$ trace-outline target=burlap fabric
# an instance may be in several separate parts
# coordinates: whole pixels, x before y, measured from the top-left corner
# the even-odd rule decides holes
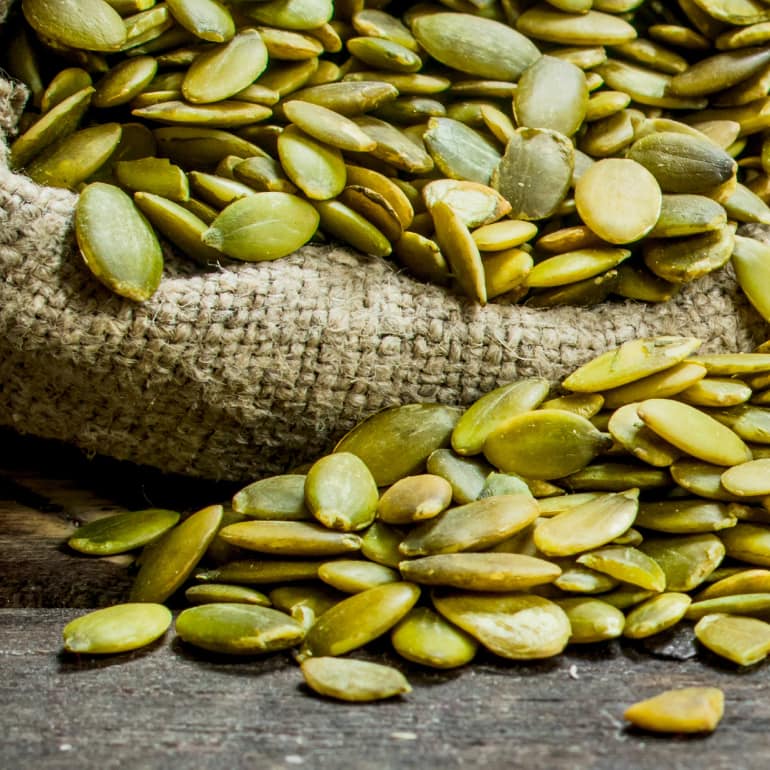
[[[0,77],[0,423],[26,433],[64,440],[87,450],[187,474],[223,479],[245,480],[277,472],[318,455],[353,424],[384,406],[416,401],[466,404],[491,388],[519,376],[540,375],[555,381],[593,356],[634,337],[685,333],[703,338],[707,351],[746,351],[770,336],[766,325],[745,301],[728,268],[684,288],[677,298],[663,306],[621,301],[592,308],[533,309],[496,303],[483,308],[441,289],[412,280],[386,261],[331,247],[306,247],[293,256],[271,263],[228,267],[206,274],[170,254],[159,292],[141,305],[117,298],[90,277],[73,246],[72,214],[76,196],[64,190],[40,187],[7,169],[5,140],[11,135],[26,92],[18,85]],[[0,19],[4,18],[9,0],[0,0]]]

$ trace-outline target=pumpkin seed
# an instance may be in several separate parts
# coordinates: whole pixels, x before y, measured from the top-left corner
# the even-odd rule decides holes
[[[635,457],[653,466],[664,467],[670,466],[681,454],[680,450],[658,436],[639,417],[636,403],[631,403],[617,409],[609,419],[608,429],[613,438]]]
[[[404,537],[403,532],[379,520],[378,519],[363,532],[361,550],[362,555],[371,561],[391,567],[397,567],[403,558],[399,546]]]
[[[203,242],[235,259],[250,261],[274,260],[291,253],[307,242],[314,233],[319,223],[319,216],[311,204],[291,194],[280,192],[264,192],[251,195],[237,200],[226,207],[202,235]],[[273,225],[279,219],[284,225],[278,229]]]
[[[535,45],[524,35],[501,22],[463,13],[437,12],[418,16],[411,25],[411,32],[422,47],[437,61],[471,75],[492,79],[516,81],[526,68],[540,58],[540,53]]]
[[[173,511],[161,509],[147,509],[147,510],[127,512],[99,519],[80,526],[67,542],[70,547],[82,553],[97,555],[108,555],[126,552],[142,546],[156,539],[178,522],[179,514]]]
[[[304,636],[304,629],[294,620],[287,615],[274,609],[257,605],[227,602],[205,604],[182,610],[176,621],[176,632],[184,642],[213,652],[235,655],[255,655],[288,648],[299,643]]]
[[[201,39],[217,43],[224,42],[232,38],[235,33],[235,25],[232,17],[227,8],[214,0],[166,0],[171,14],[179,25]]]
[[[626,249],[606,248],[602,249],[586,249],[578,251],[571,251],[548,258],[534,265],[527,277],[527,284],[531,287],[549,287],[566,285],[597,276],[615,267],[631,255],[631,251]]]
[[[83,654],[112,654],[126,652],[151,644],[166,632],[172,621],[172,614],[164,605],[144,602],[119,604],[94,611],[70,621],[63,629],[63,647],[68,652]]]
[[[125,193],[112,185],[96,182],[87,186],[80,195],[75,212],[75,233],[81,256],[95,277],[114,292],[136,301],[144,301],[154,293],[160,282],[163,265],[163,259],[160,245],[148,222]]]
[[[398,548],[404,556],[418,556],[457,552],[467,550],[478,550],[495,545],[527,526],[537,517],[537,504],[531,495],[516,494],[489,497],[449,509],[438,516],[412,529]]]
[[[321,229],[329,235],[349,244],[363,253],[382,257],[387,256],[392,252],[392,247],[386,236],[376,227],[358,212],[338,200],[320,200],[312,202],[319,217]]]
[[[232,499],[232,506],[234,511],[254,518],[272,520],[304,520],[312,518],[305,504],[304,491],[306,475],[302,474],[284,474],[266,478],[255,482],[238,491]]]
[[[523,591],[538,585],[553,582],[561,573],[561,569],[551,562],[527,555],[512,553],[450,553],[411,559],[400,563],[399,568],[405,579],[420,584],[447,586],[476,591]]]
[[[329,0],[270,0],[256,4],[248,5],[244,11],[248,17],[262,24],[289,30],[311,30],[321,26],[331,19],[333,12],[333,2]]]
[[[547,129],[519,128],[509,140],[504,153],[492,176],[491,184],[511,205],[511,216],[517,219],[532,220],[542,219],[552,215],[564,201],[573,178],[574,162],[574,148],[570,140],[561,133]]]
[[[228,525],[220,530],[218,536],[233,545],[249,550],[278,555],[307,556],[320,556],[342,554],[358,550],[361,542],[358,536],[347,533],[329,532],[325,527],[305,522],[279,521],[245,521]]]
[[[573,509],[556,515],[541,522],[534,532],[535,544],[541,552],[549,556],[569,556],[603,546],[624,533],[634,522],[638,508],[638,490],[632,489],[625,492],[606,495],[596,500],[590,501]]]
[[[309,631],[300,649],[299,655],[301,660],[311,657],[338,656],[364,645],[388,631],[405,616],[418,600],[421,590],[414,584],[403,582],[389,583],[354,594],[333,606],[321,615]]]
[[[387,566],[367,561],[359,560],[338,559],[324,564],[319,568],[318,575],[322,581],[344,593],[358,593],[383,584],[398,582],[401,578],[397,571]]]
[[[610,546],[592,551],[577,558],[578,563],[622,581],[646,589],[659,592],[665,589],[665,575],[659,565],[647,555],[635,548],[624,546]]]
[[[439,514],[449,506],[452,500],[452,487],[448,481],[440,476],[430,473],[406,477],[397,481],[383,493],[378,502],[377,515],[382,521],[392,524],[406,524],[431,518]]]
[[[449,449],[441,449],[433,451],[426,462],[426,469],[429,473],[443,478],[450,484],[452,492],[452,498],[456,503],[463,504],[471,502],[478,499],[485,485],[488,474],[493,470],[483,459],[459,456]]]
[[[716,654],[742,666],[752,665],[764,659],[770,651],[770,625],[759,619],[721,614],[711,614],[701,618],[695,625],[695,635],[702,644]]]
[[[656,560],[665,573],[667,590],[678,592],[687,592],[700,585],[721,562],[725,554],[725,547],[715,534],[698,534],[686,536],[663,538],[647,538],[639,547],[645,554]]]
[[[763,569],[747,569],[739,568],[738,572],[725,577],[713,583],[698,593],[695,599],[699,601],[737,594],[754,593],[767,593],[770,586],[770,571]]]
[[[133,584],[130,596],[132,601],[147,602],[164,601],[176,591],[194,571],[199,561],[218,531],[223,515],[222,505],[213,505],[200,510],[166,533],[143,552],[140,569]]]
[[[418,606],[412,609],[394,628],[391,633],[391,642],[397,653],[408,660],[434,668],[445,669],[459,667],[471,661],[475,655],[478,645],[474,638],[447,621],[440,615],[429,607]]]
[[[571,631],[569,642],[573,644],[582,644],[599,642],[617,638],[622,635],[625,622],[625,617],[621,611],[600,599],[589,597],[577,597],[559,600],[558,604],[566,613],[570,623]]]
[[[733,507],[726,504],[686,498],[679,500],[670,500],[647,502],[641,502],[635,524],[639,526],[661,532],[680,534],[717,531],[735,526],[737,519]]]
[[[48,0],[22,0],[22,11],[26,20],[35,31],[43,37],[63,46],[84,49],[88,51],[110,52],[120,49],[127,37],[126,28],[122,18],[105,0],[85,0],[76,4],[71,2],[55,3]]]
[[[607,575],[576,564],[572,562],[564,562],[560,561],[559,565],[563,572],[552,584],[562,592],[590,595],[597,594],[603,594],[614,589],[619,585],[619,581]]]
[[[318,569],[323,562],[315,560],[288,560],[262,559],[258,561],[246,560],[232,561],[215,568],[196,572],[194,577],[198,580],[208,582],[222,582],[251,585],[268,584],[290,581],[300,581],[317,578]]]
[[[566,614],[558,605],[544,598],[532,594],[510,593],[494,594],[453,592],[433,595],[434,606],[446,619],[463,629],[496,655],[506,658],[522,660],[546,658],[559,654],[567,644],[571,633],[570,624]]]
[[[253,604],[268,607],[271,603],[268,597],[262,593],[244,586],[226,584],[210,583],[190,586],[185,592],[185,598],[192,604],[204,604],[230,602],[245,604]]]
[[[728,556],[755,565],[765,567],[770,566],[770,527],[759,524],[742,522],[720,534],[720,536]]]
[[[689,405],[669,399],[649,399],[637,405],[637,412],[641,418],[653,431],[676,447],[698,459],[718,465],[736,465],[752,459],[751,451],[737,434],[707,414]]]
[[[686,617],[690,620],[698,620],[707,615],[717,613],[752,617],[757,615],[761,618],[770,616],[770,593],[749,593],[747,594],[734,594],[703,600],[695,600],[687,610]]]
[[[411,687],[401,672],[389,666],[368,661],[323,656],[323,657],[308,658],[301,663],[300,667],[306,682],[310,688],[321,695],[346,701],[365,702],[380,700],[411,692]]]
[[[510,212],[512,206],[502,195],[492,188],[482,184],[458,180],[438,179],[430,182],[423,187],[422,194],[427,208],[431,211],[439,200],[448,204],[468,228],[476,228],[496,221]]]
[[[365,528],[374,520],[378,503],[378,494],[377,483],[365,461],[355,454],[338,448],[336,452],[326,456],[315,462],[308,471],[305,484],[305,502],[312,515],[327,528],[349,532]],[[360,542],[356,536],[355,541],[360,546]]]
[[[541,409],[512,416],[500,426],[490,432],[484,443],[484,454],[493,465],[503,471],[518,473],[527,478],[548,480],[560,478],[583,468],[609,444],[609,437],[599,431],[584,417],[555,409]]]
[[[640,639],[655,635],[673,627],[683,618],[691,602],[691,598],[686,594],[675,592],[666,592],[650,598],[634,607],[627,615],[623,633],[625,637],[633,639]]]
[[[635,703],[624,712],[624,717],[637,727],[654,732],[673,733],[688,733],[711,732],[715,730],[723,714],[724,696],[719,688],[693,687],[665,691],[651,698]]]

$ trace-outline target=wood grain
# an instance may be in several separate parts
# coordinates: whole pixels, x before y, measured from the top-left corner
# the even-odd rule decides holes
[[[70,553],[62,544],[76,521],[150,504],[191,508],[225,498],[232,491],[220,485],[195,483],[103,460],[85,458],[73,450],[0,432],[0,735],[0,768],[15,770],[233,768],[433,769],[477,768],[657,770],[752,770],[766,767],[770,743],[767,663],[743,672],[697,649],[689,628],[653,645],[618,643],[571,649],[559,658],[532,664],[505,662],[482,652],[472,664],[451,673],[425,670],[396,659],[384,642],[361,654],[399,666],[413,684],[413,693],[392,702],[362,705],[338,704],[309,693],[288,653],[235,661],[198,653],[175,639],[173,631],[146,651],[100,659],[61,654],[61,627],[87,607],[111,603],[123,595],[130,580],[122,560],[89,559]],[[674,686],[719,685],[726,694],[725,718],[711,736],[656,737],[625,727],[622,711],[634,701]]]

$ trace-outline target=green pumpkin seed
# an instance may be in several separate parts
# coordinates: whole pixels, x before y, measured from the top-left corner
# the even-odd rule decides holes
[[[356,185],[376,193],[384,199],[398,219],[402,229],[408,228],[411,224],[414,217],[414,207],[406,194],[397,183],[398,180],[392,180],[382,174],[367,168],[346,164],[347,180],[347,185]]]
[[[132,110],[132,115],[168,125],[186,125],[209,126],[215,128],[236,128],[250,125],[270,117],[272,111],[263,105],[233,100],[222,100],[214,104],[189,104],[180,100],[170,100],[155,103]]]
[[[518,246],[528,241],[536,235],[538,229],[534,223],[508,219],[483,226],[473,231],[472,235],[474,240],[481,251],[498,251]]]
[[[22,10],[25,18],[32,28],[44,38],[67,47],[84,49],[90,51],[109,52],[119,50],[126,40],[126,28],[120,15],[104,0],[92,0],[60,2],[51,2],[51,0],[22,0]]]
[[[518,473],[527,478],[548,480],[560,478],[583,468],[603,449],[608,446],[609,438],[598,430],[586,419],[578,415],[558,410],[543,409],[513,416],[489,434],[484,444],[484,454],[493,465],[503,471]]]
[[[566,45],[615,45],[633,40],[636,36],[636,30],[627,22],[618,17],[598,11],[590,10],[583,14],[563,13],[550,7],[546,4],[541,4],[527,10],[516,20],[516,27],[521,33],[539,40]]]
[[[661,532],[682,534],[718,531],[735,526],[737,519],[734,507],[720,503],[687,498],[679,500],[667,500],[654,502],[641,502],[635,524],[641,527]]]
[[[40,109],[44,115],[67,98],[85,89],[90,88],[93,84],[91,76],[87,71],[79,67],[69,67],[59,71],[51,80],[40,97]],[[29,86],[29,79],[23,79]]]
[[[594,598],[581,597],[558,600],[558,604],[566,613],[570,623],[571,631],[569,642],[573,644],[582,644],[599,642],[617,638],[622,635],[625,622],[625,617],[620,610],[601,600]]]
[[[109,108],[129,103],[136,96],[141,93],[152,80],[156,73],[158,65],[154,57],[144,56],[124,60],[115,66],[97,82],[92,102],[94,107],[103,108]]]
[[[327,657],[317,657],[304,660],[300,667],[306,682],[310,688],[321,695],[346,701],[357,702],[367,702],[385,699],[411,692],[411,687],[401,672],[389,666],[368,661]]]
[[[448,117],[430,118],[423,139],[426,147],[437,167],[446,177],[487,185],[500,159],[500,154],[496,146],[473,129],[457,120]]]
[[[243,521],[223,527],[219,533],[219,537],[231,544],[242,548],[277,555],[306,556],[322,556],[348,553],[360,549],[361,540],[358,536],[347,533],[330,532],[325,528],[318,525],[304,522],[282,521]]]
[[[284,114],[306,134],[318,141],[330,146],[349,151],[364,152],[373,150],[376,146],[376,141],[372,139],[357,125],[351,120],[325,107],[309,102],[294,99],[283,104]]]
[[[403,582],[386,584],[355,594],[333,606],[321,615],[308,633],[300,650],[300,658],[341,655],[366,644],[388,631],[405,616],[418,600],[421,590],[414,584]]]
[[[654,433],[639,417],[636,403],[631,403],[617,409],[609,419],[608,430],[614,439],[629,452],[642,461],[657,467],[668,467],[681,455],[681,451]]]
[[[540,58],[540,53],[534,44],[523,35],[503,23],[467,14],[438,12],[420,16],[414,20],[411,29],[413,35],[424,49],[437,61],[472,75],[492,79],[516,81],[525,69]]]
[[[172,621],[172,614],[164,605],[149,603],[125,603],[97,610],[81,616],[69,622],[63,629],[63,647],[68,652],[82,654],[112,654],[130,651],[151,644],[166,632]]]
[[[301,608],[307,609],[316,617],[320,615],[346,597],[326,586],[313,583],[311,584],[299,584],[279,587],[270,591],[269,598],[274,607],[290,614],[295,617]]]
[[[192,604],[230,603],[253,604],[263,606],[269,606],[271,602],[265,594],[243,586],[224,584],[210,583],[189,587],[185,592],[185,598]]]
[[[758,593],[770,593],[770,571],[765,569],[747,569],[739,568],[738,572],[718,580],[699,592],[695,598],[699,602],[715,598],[737,594]]]
[[[722,52],[708,57],[693,64],[685,71],[672,78],[670,89],[673,94],[692,97],[708,95],[728,88],[750,77],[770,62],[770,52],[762,48],[747,48],[742,50]]]
[[[96,520],[80,526],[67,542],[70,547],[82,553],[97,555],[108,555],[126,552],[142,546],[156,539],[178,522],[179,514],[173,511],[161,509],[146,509],[148,510],[128,512]]]
[[[566,285],[597,276],[616,266],[631,255],[631,251],[626,249],[603,248],[605,249],[589,249],[568,252],[548,258],[534,265],[527,278],[527,284],[531,287],[549,287]]]
[[[718,203],[703,195],[682,194],[668,194],[662,196],[661,212],[657,222],[649,234],[652,238],[672,238],[697,234],[708,231],[721,229],[726,223],[727,215],[723,207]]]
[[[700,365],[685,362],[671,366],[661,372],[644,377],[619,387],[613,388],[604,392],[605,407],[613,409],[638,401],[642,401],[651,398],[663,398],[679,394],[699,381],[706,376],[706,368]]]
[[[323,53],[324,47],[321,41],[310,35],[306,34],[268,27],[259,27],[258,30],[266,47],[270,60],[287,60],[291,61],[312,59]]]
[[[638,405],[637,412],[647,426],[660,436],[683,451],[698,459],[718,465],[736,465],[752,459],[751,451],[737,434],[710,416],[694,407],[669,399],[649,399]]]
[[[143,552],[140,570],[135,579],[131,592],[131,600],[144,602],[163,601],[173,594],[193,572],[197,564],[218,531],[223,515],[222,505],[214,505],[202,509],[185,520],[156,541]]]
[[[770,318],[770,298],[766,289],[767,283],[766,276],[770,274],[770,246],[755,239],[735,235],[732,262],[738,282],[749,301],[765,319]]]
[[[215,165],[228,155],[234,155],[244,158],[266,155],[256,145],[230,132],[217,129],[186,126],[174,126],[154,129],[153,133],[158,143],[158,154],[168,158],[184,167],[196,168]]]
[[[653,592],[633,586],[620,585],[620,586],[602,595],[602,600],[620,609],[627,609],[636,606],[650,598],[654,595]]]
[[[403,532],[379,520],[375,520],[373,524],[364,531],[362,539],[361,552],[364,557],[376,563],[395,568],[404,559],[398,547],[405,536]]]
[[[338,200],[314,201],[313,204],[319,216],[321,230],[329,235],[349,244],[363,253],[375,256],[387,256],[392,252],[392,247],[386,236],[370,222],[355,210]]]
[[[602,492],[585,492],[583,493],[566,494],[540,500],[538,501],[540,516],[545,517],[550,517],[568,510],[571,510],[590,501],[596,501],[602,497]]]
[[[761,524],[743,523],[743,522],[730,529],[719,534],[726,550],[727,555],[753,565],[765,567],[770,566],[770,527]]]
[[[310,198],[316,200],[327,200],[335,197],[343,190],[346,180],[345,164],[340,150],[317,141],[295,126],[288,126],[278,138],[278,152],[282,166],[287,176]]]
[[[358,593],[382,585],[400,581],[401,577],[396,570],[388,566],[361,560],[338,559],[324,564],[319,568],[318,575],[323,582],[345,593]]]
[[[198,580],[208,582],[222,582],[251,585],[272,584],[283,582],[308,580],[317,578],[318,568],[325,562],[314,560],[284,560],[262,559],[258,561],[244,560],[232,561],[215,568],[196,572],[194,577]]]
[[[519,128],[507,144],[505,152],[493,175],[491,183],[512,206],[511,216],[517,219],[534,220],[551,216],[565,199],[572,180],[574,167],[574,146],[564,135],[554,131],[543,129]]]
[[[691,598],[686,594],[675,592],[667,592],[651,598],[634,607],[627,615],[623,632],[623,636],[632,639],[640,639],[649,637],[674,627],[684,616],[691,602]]]
[[[72,189],[87,179],[104,164],[116,148],[121,138],[121,126],[117,123],[107,123],[86,128],[67,135],[47,147],[27,165],[25,172],[31,179],[41,185],[68,188]]]
[[[353,116],[374,110],[386,103],[395,100],[399,94],[398,88],[388,83],[376,80],[374,81],[347,81],[324,84],[301,89],[293,94],[293,98],[325,107],[344,116]],[[266,81],[263,76],[261,82]]]
[[[410,557],[483,549],[501,542],[533,522],[538,515],[537,504],[530,494],[513,494],[486,498],[452,508],[416,527],[410,531],[399,547],[401,554]]]
[[[660,214],[662,197],[660,188],[653,175],[642,166],[632,160],[608,158],[597,162],[580,177],[575,188],[575,199],[580,216],[597,235],[607,242],[617,244],[630,243],[641,238],[655,226]]]
[[[607,575],[565,560],[558,563],[563,572],[554,582],[554,586],[563,592],[589,595],[598,594],[603,594],[614,589],[619,585],[619,581]]]
[[[483,459],[458,456],[450,449],[441,448],[434,451],[428,458],[426,465],[426,469],[429,473],[444,478],[451,486],[453,500],[461,505],[478,499],[484,487],[488,476],[492,469]]]
[[[403,229],[397,213],[385,198],[374,190],[362,186],[347,184],[339,197],[340,201],[369,221],[391,242],[398,241],[403,233]]]
[[[549,56],[543,56],[531,65],[520,77],[513,101],[513,109],[517,125],[521,127],[547,129],[555,131],[567,136],[573,136],[585,118],[588,99],[588,92],[583,71],[571,63]]]
[[[703,600],[698,599],[692,603],[688,609],[685,617],[690,620],[698,620],[704,616],[716,613],[723,613],[731,615],[766,618],[770,615],[770,593],[749,593],[745,594],[734,594]]]
[[[205,244],[201,239],[208,226],[205,221],[181,205],[160,196],[138,191],[133,197],[137,206],[157,230],[177,247],[183,255],[202,265],[218,264],[224,255],[218,250]]]
[[[567,389],[578,392],[589,392],[604,391],[624,385],[665,370],[689,357],[702,344],[699,339],[674,336],[632,340],[593,359],[576,370],[565,379],[562,384]]]
[[[326,527],[346,532],[366,528],[374,519],[378,503],[378,493],[377,484],[367,464],[354,453],[337,449],[333,454],[325,456],[312,465],[308,471],[305,486],[305,501],[310,512]]]
[[[430,182],[423,187],[422,194],[427,208],[431,211],[438,201],[443,201],[452,208],[468,228],[474,228],[495,222],[510,212],[512,206],[497,191],[487,185],[459,180],[439,179]]]
[[[577,558],[577,562],[594,570],[607,574],[616,579],[649,590],[659,592],[666,588],[665,575],[659,565],[654,560],[634,547],[622,546],[610,546],[589,552]]]
[[[693,687],[665,691],[651,698],[635,703],[624,712],[624,718],[639,728],[653,732],[672,733],[690,733],[711,732],[715,730],[723,714],[724,704],[724,695],[719,688]]]
[[[646,266],[654,273],[665,280],[675,283],[689,282],[725,265],[730,258],[734,247],[734,228],[728,225],[716,231],[679,239],[669,239],[658,241],[647,240],[643,247],[643,256]]]
[[[679,292],[679,285],[671,283],[656,276],[643,266],[635,266],[624,264],[618,268],[618,281],[613,291],[619,296],[629,299],[651,302],[664,302],[669,300]]]
[[[248,261],[274,260],[291,253],[306,243],[315,232],[320,219],[312,205],[296,196],[280,192],[265,192],[254,194],[236,201],[227,206],[202,236],[204,243],[223,252],[232,258]],[[284,224],[279,230],[273,226],[278,219]]]
[[[90,104],[94,90],[90,85],[61,100],[37,120],[22,134],[15,139],[11,145],[9,162],[12,168],[20,168],[24,166],[47,147],[73,133],[82,119]]]
[[[770,651],[770,624],[754,618],[717,614],[710,614],[701,618],[695,626],[695,635],[702,644],[716,654],[742,666],[752,665],[764,659]]]
[[[448,264],[457,283],[465,295],[483,305],[487,302],[484,270],[480,254],[469,230],[450,206],[442,201],[437,201],[431,210],[436,232],[435,236],[440,249]]]
[[[94,276],[109,288],[120,295],[139,302],[146,300],[154,293],[160,282],[163,265],[162,251],[156,237],[146,220],[126,194],[116,187],[102,183],[93,183],[85,188],[79,198],[75,213],[75,233],[81,255]]]
[[[572,491],[598,490],[616,492],[621,492],[628,488],[630,484],[643,491],[661,489],[665,489],[671,486],[671,479],[667,469],[658,469],[636,464],[627,463],[595,462],[580,470],[565,477],[562,482]]]
[[[556,565],[543,559],[516,553],[456,553],[433,555],[401,562],[399,567],[405,579],[420,584],[447,586],[476,591],[523,591],[535,586],[553,582],[561,573],[561,569]]]
[[[721,483],[728,492],[739,497],[766,495],[770,494],[767,480],[764,476],[770,467],[770,458],[757,459],[734,466],[724,471],[721,476]]]
[[[232,499],[232,506],[234,511],[254,518],[272,520],[309,520],[311,516],[305,505],[304,494],[305,474],[285,474],[266,478],[251,484],[238,491]]]
[[[229,42],[220,44],[196,57],[186,74],[181,87],[186,101],[199,104],[217,102],[231,97],[254,82],[266,68],[268,60],[267,50],[258,31],[254,29],[246,29],[236,34]]]
[[[495,594],[454,592],[445,594],[436,594],[433,598],[434,606],[445,618],[467,632],[495,654],[505,658],[522,660],[546,658],[559,654],[567,644],[571,631],[567,615],[557,604],[536,595],[515,593],[507,594]]]
[[[532,256],[526,251],[519,249],[510,249],[485,257],[484,262],[485,285],[488,299],[507,294],[512,296],[520,292],[527,293],[526,281],[534,263]]]
[[[150,157],[133,160],[123,160],[113,163],[113,173],[118,184],[125,189],[134,192],[144,192],[181,202],[190,199],[188,178],[180,167],[170,163],[169,159]]]
[[[535,544],[541,552],[549,556],[569,556],[603,546],[620,536],[634,523],[638,508],[638,490],[632,489],[625,492],[607,495],[556,515],[541,522],[536,529],[534,535]]]
[[[378,502],[377,517],[388,524],[406,524],[432,518],[447,508],[452,500],[452,486],[444,477],[430,473],[406,477],[397,481],[383,493]]]
[[[697,534],[686,536],[663,538],[647,538],[639,545],[639,549],[659,563],[665,574],[667,590],[677,592],[687,592],[699,586],[721,562],[725,554],[725,547],[715,534]]]
[[[169,11],[179,25],[201,39],[217,43],[224,42],[232,38],[235,33],[235,25],[232,17],[227,8],[214,0],[167,0]]]
[[[290,30],[312,30],[328,22],[332,17],[334,5],[331,0],[269,0],[255,4],[249,4],[244,10],[247,15],[259,23]]]
[[[397,653],[406,659],[431,668],[446,669],[458,667],[470,662],[475,655],[478,645],[475,639],[449,622],[429,607],[415,607],[395,626],[391,633],[391,642]]]
[[[288,648],[299,643],[304,636],[304,629],[294,620],[287,615],[274,609],[257,605],[233,603],[212,603],[189,608],[180,613],[176,621],[176,631],[182,640],[191,645],[214,652],[235,655],[255,655]]]
[[[391,14],[375,8],[364,8],[352,14],[350,20],[354,29],[358,34],[391,40],[400,44],[416,52],[419,46],[408,28],[397,18]],[[337,3],[337,15],[340,15],[339,3]]]
[[[259,192],[281,192],[293,194],[297,192],[297,188],[285,175],[279,163],[271,158],[258,156],[240,160],[233,168],[233,177]]]
[[[406,230],[393,245],[394,256],[418,279],[439,284],[447,284],[450,279],[449,268],[436,242],[417,233]]]

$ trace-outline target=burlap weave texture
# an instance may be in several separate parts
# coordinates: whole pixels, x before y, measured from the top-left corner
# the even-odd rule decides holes
[[[516,377],[538,374],[555,381],[598,353],[635,337],[685,333],[704,338],[707,351],[747,351],[768,337],[767,327],[742,296],[728,268],[686,287],[665,306],[622,301],[591,308],[534,309],[497,303],[481,308],[445,290],[415,281],[384,260],[366,257],[343,248],[310,246],[283,260],[205,272],[170,254],[159,292],[144,305],[113,296],[90,276],[74,248],[71,219],[76,196],[66,191],[41,187],[7,169],[5,141],[12,133],[24,93],[16,84],[0,79],[0,423],[26,433],[68,441],[90,451],[193,475],[242,480],[284,470],[325,450],[354,423],[384,406],[415,401],[467,404],[482,393]],[[0,20],[4,17],[8,1],[0,0]]]

